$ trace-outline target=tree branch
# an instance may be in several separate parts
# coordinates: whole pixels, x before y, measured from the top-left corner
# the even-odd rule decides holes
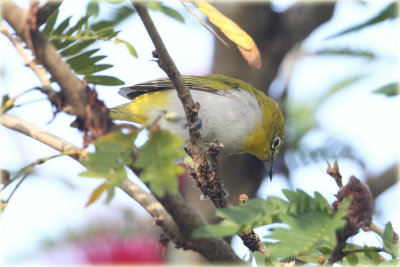
[[[199,123],[198,114],[200,107],[199,103],[195,104],[187,87],[180,73],[165,47],[157,30],[149,14],[147,9],[139,4],[133,4],[145,27],[156,49],[155,57],[157,57],[159,66],[168,76],[175,87],[178,95],[183,105],[188,125],[191,144],[188,151],[194,162],[194,170],[191,174],[196,181],[203,194],[209,197],[217,208],[226,207],[231,205],[225,195],[220,181],[219,174],[212,169],[207,159],[205,149],[201,139],[200,128],[201,124]],[[252,251],[258,251],[266,256],[266,247],[257,234],[252,231],[241,235],[240,236],[246,246]],[[175,206],[170,207],[168,201],[164,199],[159,200],[170,213],[174,212]],[[216,153],[211,161],[216,161]]]
[[[188,125],[191,144],[192,144],[193,153],[196,158],[193,158],[196,164],[206,161],[206,157],[204,153],[203,144],[199,129],[201,125],[197,125],[198,121],[198,111],[200,107],[199,104],[193,101],[191,94],[184,81],[180,73],[172,59],[169,55],[154,24],[151,19],[147,9],[139,4],[133,4],[154,44],[156,51],[155,57],[157,57],[159,66],[168,76],[175,87],[178,95],[183,105]]]
[[[43,68],[38,67],[34,62],[33,60],[29,59],[29,58],[26,54],[24,49],[21,43],[16,40],[8,31],[4,26],[0,24],[0,30],[12,43],[15,47],[19,54],[20,54],[24,61],[26,66],[30,67],[35,73],[38,77],[41,82],[45,87],[50,86],[50,82],[49,79],[47,79],[46,75],[47,71]]]
[[[27,44],[32,43],[34,51],[32,51],[41,64],[47,69],[60,86],[62,88],[61,93],[67,104],[66,108],[64,110],[70,113],[79,115],[78,116],[86,119],[86,112],[85,105],[87,102],[85,86],[70,69],[67,64],[58,53],[55,47],[47,41],[39,31],[31,31],[29,27],[29,10],[23,10],[12,2],[7,1],[2,4],[2,16],[11,26],[15,30],[16,34],[22,38]]]
[[[43,143],[53,148],[58,151],[63,152],[80,149],[80,148],[70,143],[65,141],[58,137],[52,134],[45,131],[39,127],[35,125],[22,120],[14,116],[7,114],[3,114],[0,118],[0,124],[8,128],[16,131],[33,138],[38,141]]]
[[[196,180],[202,192],[211,199],[217,208],[230,206],[230,204],[226,198],[217,173],[212,171],[207,160],[199,129],[200,127],[198,119],[198,111],[201,106],[197,103],[195,104],[187,87],[182,77],[173,61],[169,55],[152,21],[146,8],[138,4],[133,4],[143,22],[156,48],[156,57],[158,57],[158,64],[165,72],[171,80],[175,87],[178,95],[183,105],[189,127],[189,133],[191,144],[189,151],[190,155],[193,159],[194,163],[194,171],[192,175]],[[258,251],[265,255],[266,248],[257,235],[253,231],[252,233],[240,235],[245,245],[252,251]],[[169,212],[172,212],[165,200],[160,199]]]
[[[242,263],[227,243],[222,238],[198,239],[194,239],[187,235],[187,227],[194,229],[205,224],[204,220],[198,215],[181,199],[179,200],[179,195],[173,196],[174,201],[170,201],[171,205],[176,205],[176,214],[179,218],[178,223],[189,222],[192,224],[185,226],[186,228],[180,229],[171,216],[155,197],[138,186],[126,178],[120,188],[132,198],[134,199],[153,217],[155,224],[162,228],[164,232],[178,247],[182,247],[186,249],[191,249],[198,252],[206,258],[214,262],[228,262],[237,264]],[[8,128],[19,132],[51,147],[61,152],[65,152],[75,150],[79,150],[80,148],[52,134],[45,131],[39,127],[9,114],[3,114],[0,118],[0,124]],[[82,162],[82,157],[74,156],[70,156],[79,162]]]

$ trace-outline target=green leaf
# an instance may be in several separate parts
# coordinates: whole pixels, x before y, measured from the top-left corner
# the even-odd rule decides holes
[[[390,221],[385,226],[383,236],[383,242],[385,251],[392,255],[392,257],[396,258],[397,257],[399,256],[399,250],[400,248],[399,243],[398,241],[395,245],[393,239],[394,238],[393,229]]]
[[[388,247],[392,246],[393,242],[393,229],[391,223],[392,222],[388,222],[385,226],[383,235],[383,239],[384,247]]]
[[[118,44],[121,43],[125,44],[129,51],[131,55],[137,58],[138,56],[136,51],[132,45],[126,41],[122,40],[123,39],[116,38],[115,42]]]
[[[108,20],[103,20],[96,22],[91,25],[91,29],[94,31],[98,31],[99,30],[106,27],[113,27],[120,23],[134,13],[135,13],[135,11],[132,7],[125,5],[121,5],[123,6],[119,6],[116,10],[110,12],[108,16]]]
[[[59,9],[56,9],[48,18],[46,22],[46,25],[42,32],[45,36],[47,36],[51,34],[57,18],[59,13]]]
[[[104,40],[108,40],[116,36],[120,32],[114,30],[112,27],[105,27],[107,28],[103,28],[95,32],[95,36],[96,34],[97,38],[100,38]]]
[[[67,61],[67,62],[71,62],[71,61],[73,62],[79,58],[83,58],[87,59],[94,54],[100,50],[100,48],[95,48],[97,49],[93,49],[81,54],[74,57],[69,58]]]
[[[82,17],[76,24],[69,29],[66,33],[67,36],[70,36],[77,31],[83,28],[81,27],[88,22],[89,16],[85,15],[87,16]]]
[[[59,24],[59,26],[53,31],[53,35],[61,35],[64,30],[69,26],[69,22],[72,16],[70,16],[67,18]]]
[[[387,96],[395,96],[399,95],[399,83],[395,82],[397,83],[391,83],[381,87],[373,91],[373,93],[379,94],[383,94]]]
[[[282,222],[290,227],[289,229],[281,228],[274,228],[272,235],[269,235],[268,238],[279,240],[278,242],[268,247],[269,252],[272,258],[282,258],[295,257],[303,255],[316,255],[308,259],[311,260],[313,257],[317,263],[318,247],[334,247],[336,243],[336,230],[343,228],[346,223],[345,219],[347,206],[350,204],[350,199],[345,199],[341,203],[337,212],[333,216],[330,212],[314,210],[311,205],[307,208],[294,213],[291,212],[286,214],[281,215]]]
[[[70,58],[66,60],[67,62],[70,66],[76,73],[81,74],[81,71],[85,70],[87,68],[92,66],[97,62],[105,58],[107,56],[99,56],[91,57],[91,55],[92,55],[98,51],[100,50],[98,49],[93,49],[86,52],[76,56]]]
[[[105,58],[107,57],[105,56],[94,56],[96,57],[91,57],[86,59],[86,60],[83,58],[80,59],[78,63],[75,63],[71,64],[68,62],[73,70],[78,74],[85,74],[86,71],[88,67],[92,67],[92,65]]]
[[[399,266],[400,262],[399,259],[390,259],[392,260],[384,261],[381,263],[380,262],[380,266],[384,265],[385,266]]]
[[[84,68],[79,68],[77,72],[76,70],[77,73],[85,75],[89,75],[100,71],[108,69],[114,66],[110,64],[100,64],[98,65],[90,65]]]
[[[86,15],[88,16],[92,16],[92,15],[96,17],[97,15],[98,17],[99,11],[99,2],[97,1],[90,1],[87,7],[86,11]]]
[[[115,77],[111,76],[101,75],[89,75],[85,76],[85,78],[88,83],[91,83],[99,85],[106,85],[111,86],[124,85],[125,83],[119,79]]]
[[[336,37],[353,32],[360,30],[364,28],[381,22],[388,19],[394,19],[398,17],[398,9],[397,2],[395,1],[389,5],[379,13],[375,16],[368,20],[362,23],[349,28],[340,32],[329,37],[327,38],[332,38]]]
[[[225,219],[217,224],[200,227],[194,231],[192,235],[197,238],[227,236],[248,231],[258,226],[270,224],[273,233],[266,237],[278,241],[268,245],[269,254],[271,259],[275,260],[281,258],[295,257],[310,262],[317,262],[318,256],[322,251],[329,255],[336,244],[336,231],[344,227],[346,223],[346,210],[350,203],[351,199],[346,197],[339,206],[338,210],[334,213],[326,200],[319,193],[315,193],[313,197],[300,190],[294,191],[286,190],[282,190],[288,200],[287,201],[274,197],[270,197],[266,200],[258,199],[251,199],[242,206],[231,207],[216,210],[216,215]],[[282,227],[286,224],[286,228]]]
[[[65,57],[72,56],[82,51],[82,50],[90,45],[96,41],[95,39],[91,40],[78,41],[72,45],[69,46],[61,51],[62,56]]]
[[[108,183],[107,191],[108,195],[106,202],[107,204],[113,198],[115,191],[115,187],[121,185],[127,175],[125,167],[127,165],[131,165],[133,161],[131,155],[132,152],[135,148],[134,143],[137,133],[124,134],[121,132],[111,132],[103,136],[94,142],[96,149],[95,153],[90,153],[83,162],[84,165],[88,170],[79,174],[80,176],[97,178],[101,177],[107,179]],[[96,197],[98,192],[95,191],[96,195],[91,197]],[[98,189],[98,191],[103,190],[106,188]]]
[[[103,183],[94,190],[91,194],[88,201],[85,206],[87,207],[88,206],[95,202],[103,193],[107,188],[108,190],[109,184],[107,183]]]
[[[332,87],[329,92],[327,96],[332,95],[340,91],[346,87],[358,81],[364,77],[366,76],[364,75],[356,75],[348,77],[347,77],[339,81],[335,84]]]
[[[249,231],[256,227],[272,223],[279,222],[280,214],[285,213],[288,207],[288,203],[281,199],[274,197],[270,197],[266,200],[256,198],[248,200],[243,206],[236,206],[227,208],[223,208],[216,210],[216,216],[224,218],[221,222],[217,224],[204,226],[197,229],[191,235],[196,238],[207,237],[220,237],[231,236],[238,233]]]
[[[363,57],[367,59],[372,60],[376,58],[377,57],[376,54],[370,51],[355,50],[348,48],[345,48],[341,49],[324,49],[316,51],[316,54],[321,55],[339,55],[346,56]]]
[[[355,265],[359,263],[359,260],[356,254],[354,253],[350,253],[352,254],[349,254],[345,256],[345,260],[347,260],[350,265]]]
[[[376,247],[363,246],[355,245],[357,244],[346,243],[346,248],[342,251],[345,253],[351,253],[343,259],[343,263],[344,265],[349,264],[354,264],[355,258],[349,255],[355,255],[357,258],[357,263],[361,266],[367,266],[372,265],[374,266],[379,264],[382,263],[382,259],[381,259],[379,254],[375,251]],[[351,252],[355,250],[357,250],[357,252]]]
[[[183,23],[184,21],[184,19],[180,13],[173,9],[169,7],[164,5],[162,2],[156,1],[147,1],[146,4],[147,7],[153,10],[162,12],[164,14],[178,21]]]
[[[154,194],[160,197],[164,196],[165,190],[169,190],[173,194],[177,192],[178,188],[178,181],[176,176],[183,173],[184,171],[183,167],[175,163],[174,160],[181,158],[185,155],[181,147],[183,143],[182,138],[176,136],[165,130],[159,130],[150,133],[150,138],[139,150],[139,155],[135,163],[135,166],[144,170],[142,172],[139,177],[146,183],[147,183]]]
[[[125,171],[119,171],[120,168],[124,170],[123,166],[132,164],[132,160],[130,154],[134,149],[133,142],[136,134],[124,134],[120,132],[111,132],[93,142],[96,148],[96,152],[89,154],[83,163],[88,170],[79,174],[80,176],[93,177],[100,177],[109,178],[110,183],[113,184],[114,178],[122,175]]]

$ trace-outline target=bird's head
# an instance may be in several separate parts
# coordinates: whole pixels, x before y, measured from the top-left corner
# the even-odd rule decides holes
[[[263,100],[260,104],[260,108],[262,113],[262,119],[258,125],[250,132],[243,146],[244,151],[252,154],[262,160],[267,170],[270,179],[272,179],[272,168],[273,162],[281,147],[284,141],[284,118],[276,102],[264,95]]]

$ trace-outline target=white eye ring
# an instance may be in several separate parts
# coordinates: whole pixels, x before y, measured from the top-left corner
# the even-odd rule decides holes
[[[274,150],[281,144],[281,139],[278,135],[277,138],[276,136],[271,144],[271,149]]]

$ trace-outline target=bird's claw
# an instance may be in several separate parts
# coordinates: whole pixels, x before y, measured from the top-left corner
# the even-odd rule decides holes
[[[202,125],[202,120],[199,118],[197,121],[190,125],[189,130],[190,130],[197,129],[195,128],[201,129]]]

